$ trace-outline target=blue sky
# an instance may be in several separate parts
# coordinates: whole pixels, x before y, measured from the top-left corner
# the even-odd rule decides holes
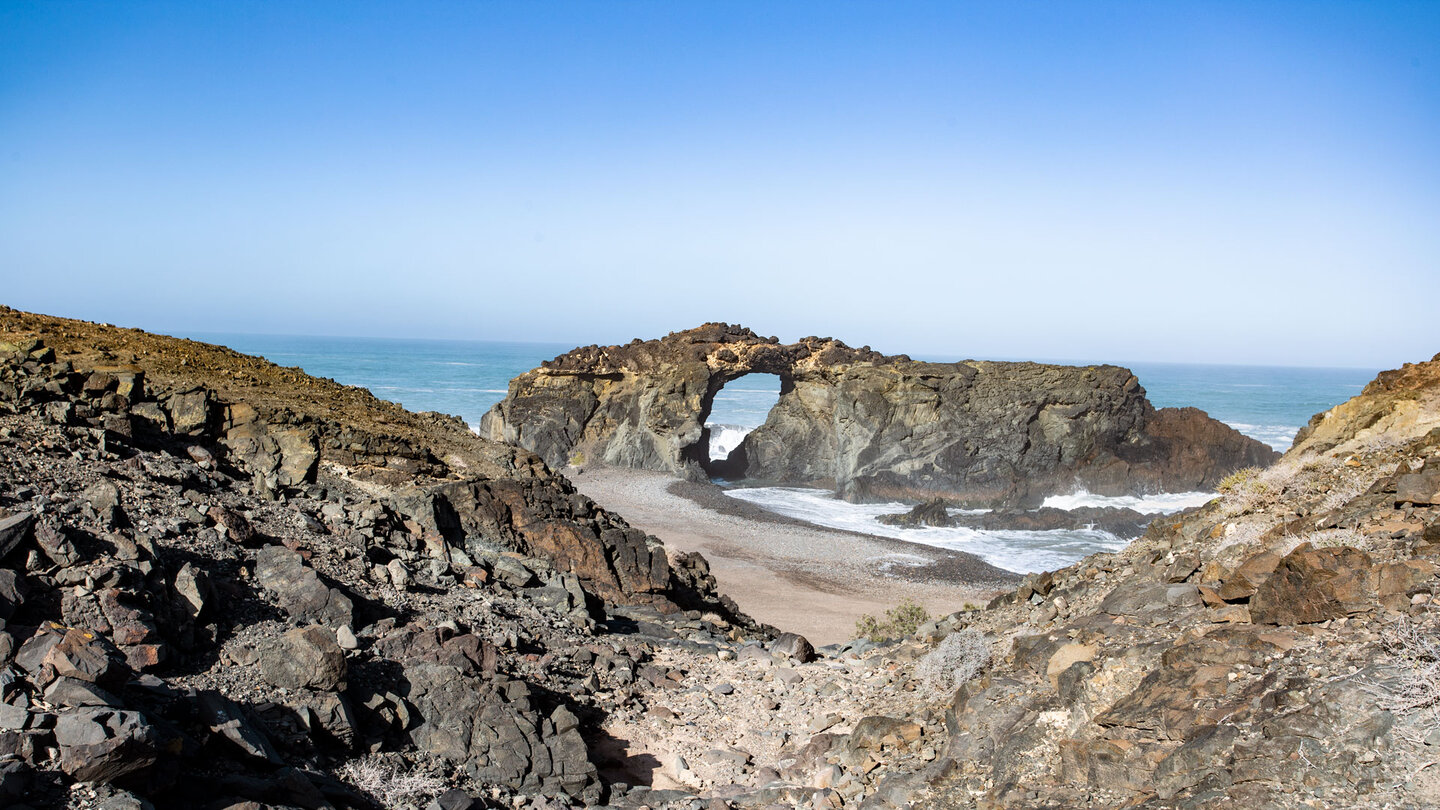
[[[0,301],[24,309],[174,332],[207,331],[618,342],[723,319],[786,339],[815,333],[915,355],[1390,367],[1440,352],[1440,2],[1223,2],[767,3],[728,2],[432,3],[9,3],[0,3]]]

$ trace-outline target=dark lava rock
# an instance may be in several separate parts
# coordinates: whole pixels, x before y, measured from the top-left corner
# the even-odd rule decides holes
[[[343,650],[337,644],[334,631],[319,625],[293,629],[276,638],[268,640],[260,649],[259,665],[262,676],[272,685],[287,689],[310,688],[320,690],[332,690],[343,686],[346,673],[346,662]]]
[[[105,707],[82,707],[61,714],[56,722],[54,734],[60,757],[60,769],[79,781],[107,782],[153,765],[158,754],[160,738],[153,726],[139,712],[118,710]]]
[[[353,625],[353,604],[350,598],[338,589],[325,585],[313,569],[307,566],[299,553],[279,545],[270,545],[259,550],[256,555],[256,579],[265,588],[274,593],[281,607],[293,618],[303,621],[313,621],[332,628]]]
[[[906,527],[951,527],[957,524],[947,511],[947,503],[944,499],[936,498],[924,502],[914,507],[911,511],[904,513],[882,515],[878,519],[881,523]]]

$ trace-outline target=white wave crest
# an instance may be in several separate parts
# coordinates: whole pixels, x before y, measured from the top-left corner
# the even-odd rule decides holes
[[[1164,493],[1141,496],[1108,496],[1096,495],[1082,489],[1072,494],[1051,496],[1045,499],[1041,506],[1066,510],[1088,507],[1128,508],[1145,514],[1168,514],[1203,505],[1216,497],[1216,493],[1198,492]]]
[[[753,428],[749,428],[730,424],[723,424],[707,423],[706,427],[710,430],[709,458],[713,461],[724,460],[743,440]]]
[[[881,515],[909,511],[910,505],[898,502],[854,504],[839,500],[824,490],[780,487],[726,489],[727,496],[755,504],[771,511],[824,527],[857,532],[968,552],[997,567],[1021,573],[1035,572],[1060,568],[1093,553],[1120,550],[1127,541],[1106,532],[1094,530],[1027,531],[988,531],[965,528],[907,528],[882,524],[876,519]]]

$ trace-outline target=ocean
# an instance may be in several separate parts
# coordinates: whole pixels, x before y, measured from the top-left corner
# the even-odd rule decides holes
[[[573,348],[568,344],[380,338],[352,338],[200,333],[186,336],[264,357],[282,366],[298,366],[309,374],[367,388],[377,396],[417,411],[436,411],[459,416],[472,425],[505,395],[512,378]],[[1376,375],[1377,370],[1357,369],[1130,363],[1111,361],[1132,369],[1157,407],[1192,406],[1283,452],[1310,417],[1354,396]],[[774,487],[734,488],[727,493],[771,510],[823,526],[873,534],[970,552],[1001,568],[1022,573],[1058,568],[1094,552],[1120,550],[1129,539],[1094,530],[1035,532],[890,527],[875,520],[878,515],[908,510],[909,504],[849,504],[816,490]],[[773,375],[754,374],[733,382],[718,393],[710,420],[713,457],[723,457],[748,431],[762,423],[778,396],[780,382]],[[1068,508],[1086,505],[1128,506],[1143,512],[1168,513],[1206,502],[1212,493],[1167,493],[1138,498],[1106,498],[1082,492],[1050,499],[1045,505]]]

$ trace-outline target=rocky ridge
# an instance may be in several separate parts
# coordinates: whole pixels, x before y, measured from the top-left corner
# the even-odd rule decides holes
[[[482,435],[532,450],[557,469],[573,461],[661,471],[695,479],[709,475],[833,489],[850,500],[947,498],[963,505],[1033,506],[1046,496],[1082,487],[1106,495],[1210,489],[1234,469],[1273,462],[1274,451],[1193,409],[1154,409],[1132,373],[1114,366],[1075,367],[997,362],[924,363],[814,336],[786,346],[737,326],[709,324],[660,339],[607,347],[590,346],[574,350],[513,380],[507,396],[481,422]],[[715,394],[727,383],[754,372],[780,376],[781,397],[766,421],[722,462],[709,461],[706,422]]]
[[[378,797],[355,768],[396,778],[414,771],[453,791],[445,807],[480,806],[502,799],[595,803],[627,793],[599,776],[603,718],[628,699],[635,672],[661,644],[707,653],[771,637],[718,594],[699,555],[667,555],[662,545],[591,503],[529,453],[486,443],[447,416],[411,414],[367,394],[204,344],[6,310],[0,312],[0,801],[16,807],[374,807]],[[421,806],[441,791],[391,798],[393,806]]]

